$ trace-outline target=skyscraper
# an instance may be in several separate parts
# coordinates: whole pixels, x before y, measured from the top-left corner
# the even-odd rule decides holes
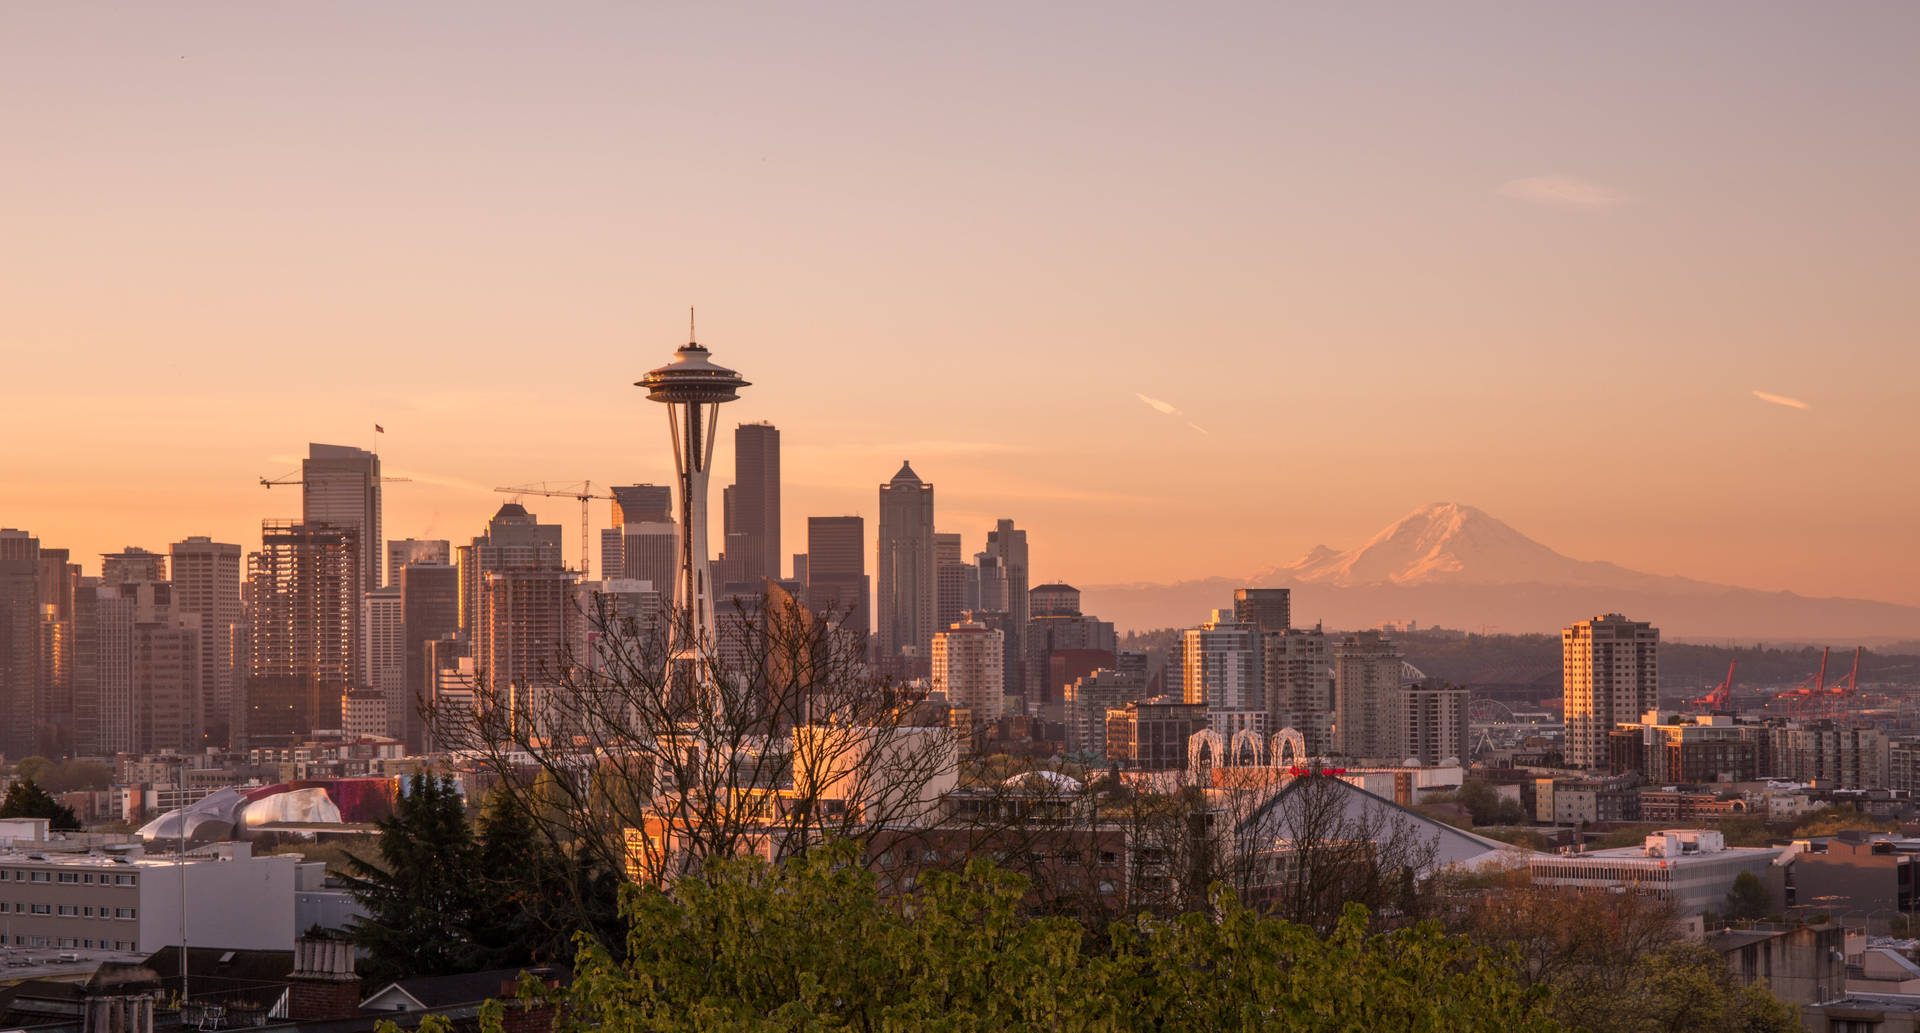
[[[1290,590],[1283,588],[1242,588],[1235,591],[1234,608],[1235,618],[1238,622],[1251,624],[1260,632],[1284,631],[1291,627]]]
[[[102,569],[101,580],[103,584],[112,585],[129,582],[159,582],[168,580],[166,568],[166,556],[138,547],[129,546],[119,553],[102,555]]]
[[[1393,707],[1394,697],[1399,689],[1404,657],[1397,645],[1377,631],[1365,631],[1350,635],[1334,646],[1336,716],[1333,749],[1349,758],[1398,761]]]
[[[1030,616],[1028,547],[1026,531],[1015,528],[1012,519],[1000,519],[988,535],[985,549],[976,556],[981,584],[981,607],[986,610],[1003,610],[1009,614],[1009,655],[1023,667],[1026,653],[1024,634]],[[1024,684],[1027,678],[1016,676],[1016,684]]]
[[[363,700],[377,695],[381,705],[377,719],[362,723],[356,731],[404,740],[405,711],[407,706],[404,601],[398,583],[368,592],[363,595],[363,619],[365,630],[365,647],[362,653],[360,687]]]
[[[41,610],[38,585],[41,569],[40,540],[26,532],[8,528],[0,531],[0,714],[6,715],[0,726],[0,749],[11,759],[33,754],[39,747],[39,725],[47,706],[41,696],[40,673]]]
[[[934,488],[919,478],[906,460],[893,478],[879,487],[879,522],[877,557],[878,660],[894,674],[910,677],[923,676],[929,671],[936,602],[936,573],[934,561]]]
[[[1308,756],[1323,757],[1331,753],[1334,725],[1334,689],[1327,638],[1319,628],[1260,632],[1264,690],[1270,725],[1275,731],[1290,727],[1302,734]]]
[[[386,542],[386,586],[398,586],[401,568],[410,563],[450,564],[452,560],[451,542],[444,539],[420,539],[408,538]]]
[[[963,614],[980,608],[978,570],[963,559],[963,536],[958,533],[935,533],[936,604],[936,627],[945,628],[963,619]]]
[[[248,668],[244,685],[245,706],[232,734],[239,745],[295,741],[319,729],[338,729],[341,721],[341,698],[359,675],[362,575],[366,569],[356,529],[321,524],[263,521],[261,550],[249,556]]]
[[[1566,763],[1571,767],[1596,768],[1607,764],[1607,736],[1618,723],[1637,722],[1645,712],[1658,707],[1658,630],[1646,622],[1637,622],[1615,613],[1574,623],[1563,630],[1563,683]]]
[[[420,708],[430,695],[434,679],[433,643],[451,641],[458,636],[460,591],[458,569],[448,564],[409,563],[399,571],[405,655],[405,684],[400,727],[388,733],[406,742],[410,751],[425,749],[427,738]]]
[[[233,652],[234,636],[242,621],[241,598],[241,547],[237,544],[218,543],[205,536],[192,536],[170,546],[174,606],[177,612],[199,616],[201,638],[199,652],[202,669],[201,686],[205,695],[201,704],[205,732],[214,744],[227,744],[240,673]]]
[[[519,503],[510,502],[501,506],[489,522],[485,533],[472,539],[470,544],[459,548],[460,584],[460,628],[473,638],[476,634],[485,576],[492,571],[511,569],[556,569],[562,567],[561,541],[562,529],[558,524],[542,524]]]
[[[559,686],[572,621],[578,618],[570,605],[576,581],[575,572],[558,567],[538,569],[512,568],[489,571],[483,580],[481,606],[472,641],[481,699],[489,703],[506,702],[515,690],[544,689]]]
[[[1080,592],[1069,585],[1054,582],[1028,591],[1030,618],[1022,636],[1025,651],[1021,666],[1025,676],[1021,690],[1030,706],[1063,703],[1065,686],[1087,671],[1113,665],[1118,643],[1114,624],[1080,613]],[[1062,669],[1056,677],[1054,660],[1065,654],[1073,654],[1077,663]]]
[[[764,577],[777,579],[782,575],[780,433],[771,423],[739,424],[735,434],[735,476],[727,535],[744,535],[741,544],[727,543],[729,557],[735,562],[737,579],[749,581]]]
[[[1207,704],[1210,727],[1225,737],[1243,729],[1265,734],[1268,730],[1261,678],[1257,663],[1258,651],[1254,626],[1234,621],[1232,611],[1223,609],[1214,611],[1213,618],[1199,628],[1185,630],[1181,654],[1183,698],[1188,704]]]
[[[1392,696],[1396,734],[1395,762],[1411,759],[1426,765],[1437,765],[1443,762],[1465,764],[1469,762],[1469,730],[1467,716],[1470,692],[1466,687],[1442,684],[1436,681],[1425,685],[1410,685],[1397,689]]]
[[[808,517],[808,547],[804,591],[807,605],[815,612],[838,622],[840,627],[855,637],[856,644],[863,651],[871,631],[870,612],[870,579],[865,569],[864,519],[858,516]]]
[[[946,693],[951,706],[967,709],[973,722],[991,721],[1001,716],[1004,696],[1002,652],[1004,645],[1001,633],[974,622],[959,622],[933,636],[930,653],[932,689]]]
[[[649,581],[664,598],[670,596],[675,579],[679,543],[677,526],[674,521],[671,488],[667,486],[640,484],[611,487],[610,526],[601,532],[601,576],[608,580],[633,579]]]
[[[711,581],[709,568],[707,491],[719,405],[735,399],[739,389],[750,385],[736,372],[711,362],[709,351],[691,339],[675,353],[674,362],[651,371],[635,384],[648,390],[648,399],[667,405],[676,466],[681,536],[674,588],[672,632],[675,651],[685,660],[691,660],[713,639],[716,587]]]
[[[360,565],[358,581],[361,591],[370,591],[383,585],[381,566],[385,555],[382,522],[381,471],[378,454],[354,447],[309,443],[309,455],[302,463],[303,501],[302,521],[310,525],[322,523],[355,531]]]
[[[72,684],[74,649],[73,612],[75,593],[80,582],[80,566],[69,561],[69,550],[42,547],[38,589],[40,625],[38,692],[41,703],[41,753],[58,756],[71,754],[73,729]]]

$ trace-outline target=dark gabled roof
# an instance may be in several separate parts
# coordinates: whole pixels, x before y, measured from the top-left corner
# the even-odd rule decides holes
[[[294,951],[270,950],[229,949],[189,946],[187,955],[189,977],[194,980],[229,980],[242,984],[286,983],[294,967]],[[171,945],[160,948],[141,964],[164,978],[176,978],[179,971],[179,946]]]
[[[531,970],[526,968],[509,968],[461,974],[401,979],[388,984],[368,995],[364,1000],[369,1001],[396,988],[429,1010],[478,1003],[487,1000],[513,997],[522,973]],[[542,969],[548,975],[559,975],[565,980],[565,975]]]
[[[899,472],[893,477],[889,483],[911,483],[918,484],[923,482],[911,468],[910,461],[903,460],[903,464]]]
[[[1275,807],[1285,798],[1298,791],[1313,778],[1325,779],[1367,806],[1384,808],[1389,814],[1397,814],[1401,820],[1431,829],[1438,841],[1453,844],[1455,850],[1485,852],[1496,851],[1515,851],[1517,856],[1525,856],[1536,852],[1454,827],[1334,776],[1314,775],[1291,779],[1286,786],[1271,794],[1235,826],[1237,833],[1264,826]]]

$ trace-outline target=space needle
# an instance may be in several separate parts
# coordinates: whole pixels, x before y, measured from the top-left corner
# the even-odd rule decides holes
[[[738,389],[750,385],[736,372],[711,362],[709,351],[694,340],[691,312],[688,343],[676,351],[673,361],[646,374],[635,386],[647,389],[649,399],[667,405],[677,471],[681,551],[673,599],[676,610],[669,647],[676,660],[696,660],[711,643],[715,617],[708,554],[707,488],[720,404],[736,399]]]

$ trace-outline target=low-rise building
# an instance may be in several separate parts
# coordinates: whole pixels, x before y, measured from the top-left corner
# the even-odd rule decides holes
[[[11,946],[77,950],[88,949],[153,952],[166,944],[180,944],[183,928],[189,945],[237,949],[290,950],[295,936],[294,913],[297,855],[254,856],[247,842],[221,843],[178,857],[132,849],[81,854],[12,850],[0,854],[0,924]]]
[[[1849,829],[1832,835],[1796,841],[1793,862],[1794,910],[1869,918],[1869,924],[1920,909],[1920,841],[1899,839],[1889,834]]]
[[[1756,873],[1777,897],[1784,896],[1784,873],[1776,864],[1784,852],[1781,848],[1728,848],[1721,833],[1712,830],[1674,829],[1649,834],[1640,846],[1553,855],[1541,854],[1529,857],[1530,873],[1534,884],[1603,890],[1623,889],[1655,893],[1671,901],[1684,917],[1722,908],[1735,878],[1742,872]]]

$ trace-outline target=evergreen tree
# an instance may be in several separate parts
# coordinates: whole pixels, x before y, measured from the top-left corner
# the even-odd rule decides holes
[[[1758,876],[1747,870],[1736,877],[1727,896],[1726,915],[1731,920],[1758,920],[1766,917],[1771,910],[1771,898]]]
[[[391,816],[380,821],[379,862],[348,854],[346,880],[354,897],[369,914],[352,925],[349,936],[370,954],[361,972],[374,983],[400,977],[450,974],[482,968],[484,952],[471,939],[475,915],[482,902],[478,849],[465,814],[464,802],[450,778],[416,774],[409,780]]]
[[[52,830],[79,830],[83,827],[73,809],[61,804],[37,784],[32,778],[28,777],[15,782],[8,790],[4,799],[0,804],[0,818],[50,818]]]

